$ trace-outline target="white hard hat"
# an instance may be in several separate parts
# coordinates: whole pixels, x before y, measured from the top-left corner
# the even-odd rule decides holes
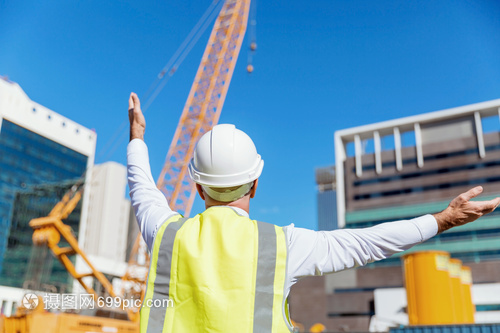
[[[231,124],[221,124],[215,126],[201,137],[196,146],[193,157],[190,162],[188,170],[191,178],[194,182],[205,186],[217,188],[225,188],[237,186],[249,183],[253,181],[259,177],[262,171],[264,162],[258,153],[252,140],[248,135]]]

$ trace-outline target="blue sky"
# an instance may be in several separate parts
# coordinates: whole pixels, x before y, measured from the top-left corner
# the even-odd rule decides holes
[[[251,217],[281,225],[293,223],[301,227],[316,228],[316,200],[314,168],[334,164],[333,132],[340,129],[500,98],[500,1],[384,1],[332,0],[305,1],[290,0],[286,1],[259,1],[256,8],[256,34],[258,49],[253,58],[254,73],[247,74],[248,40],[244,42],[219,123],[233,123],[252,137],[265,162],[257,196],[251,203]],[[126,118],[128,94],[134,90],[141,97],[208,7],[210,1],[42,1],[0,0],[0,73],[19,83],[31,99],[97,132],[97,163],[112,160],[125,164],[126,139],[110,154],[103,153],[103,148]],[[158,177],[208,38],[210,27],[146,113],[147,127],[146,141],[149,145],[153,176]],[[204,207],[197,198],[192,212],[198,212]]]

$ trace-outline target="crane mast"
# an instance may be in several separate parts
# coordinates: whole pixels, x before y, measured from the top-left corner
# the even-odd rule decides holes
[[[203,134],[211,129],[218,121],[246,30],[250,5],[250,0],[226,0],[216,20],[190,92],[172,141],[163,167],[157,183],[158,188],[162,191],[169,201],[172,210],[183,212],[185,216],[189,215],[195,196],[195,186],[189,178],[187,170],[188,164],[192,156],[196,142]]]

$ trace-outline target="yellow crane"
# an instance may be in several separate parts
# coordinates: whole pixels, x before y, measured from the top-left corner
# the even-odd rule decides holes
[[[184,212],[185,216],[189,215],[195,196],[195,187],[188,177],[187,166],[199,137],[212,128],[218,121],[246,30],[250,5],[250,0],[226,0],[216,20],[186,103],[182,113],[157,184],[158,188],[165,194],[173,210]],[[110,296],[116,296],[111,284],[104,275],[95,268],[80,247],[69,226],[62,222],[72,211],[80,199],[83,189],[82,185],[75,185],[53,209],[48,216],[32,220],[29,225],[34,228],[33,243],[47,245],[75,279],[77,279],[88,293],[97,297],[97,292],[84,281],[84,277],[92,277],[98,280]],[[91,327],[93,331],[111,329],[115,332],[138,332],[138,307],[124,309],[130,321],[62,313],[58,314],[44,312],[40,310],[31,312],[21,308],[16,316],[0,319],[0,333],[27,333],[48,332],[79,332],[86,327]],[[146,276],[137,277],[133,268],[136,263],[132,262],[123,279],[140,286],[143,295]],[[90,272],[84,273],[77,272],[69,256],[79,255],[90,268]],[[62,236],[70,246],[61,248],[58,244]],[[133,249],[139,249],[140,234]]]

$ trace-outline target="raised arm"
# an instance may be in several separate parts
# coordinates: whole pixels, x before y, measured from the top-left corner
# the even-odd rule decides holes
[[[127,149],[127,167],[131,201],[143,237],[150,249],[153,243],[154,237],[159,226],[171,216],[177,214],[171,210],[165,197],[161,191],[157,188],[151,173],[147,146],[144,141],[144,136],[146,123],[140,107],[140,101],[136,94],[131,93],[129,100],[130,140]]]
[[[299,278],[305,276],[326,274],[384,259],[396,253],[401,252],[434,236],[439,232],[471,222],[488,213],[492,212],[500,203],[500,198],[496,198],[490,201],[469,201],[482,192],[482,187],[476,187],[456,197],[444,211],[433,215],[426,215],[412,220],[383,223],[370,228],[360,229],[343,229],[331,231],[314,231],[297,228],[290,228],[289,274],[293,283]]]

